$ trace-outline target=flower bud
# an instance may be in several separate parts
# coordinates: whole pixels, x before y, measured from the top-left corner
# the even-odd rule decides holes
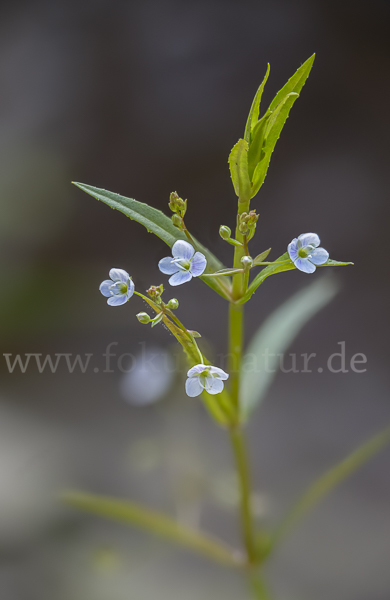
[[[226,240],[230,238],[231,236],[231,230],[229,227],[222,225],[219,230],[219,234],[222,239]]]
[[[172,192],[170,195],[169,208],[175,213],[179,216],[183,218],[186,212],[187,206],[187,200],[184,200],[178,196],[177,192]]]
[[[143,324],[148,324],[151,320],[150,316],[148,314],[144,312],[141,312],[136,315],[136,316],[139,322]]]
[[[161,303],[161,296],[163,292],[164,289],[162,284],[159,286],[151,286],[147,291],[148,295],[157,303]]]
[[[174,298],[172,300],[171,298],[167,304],[167,307],[174,310],[178,308],[179,304],[178,300]]]
[[[178,214],[174,214],[173,216],[172,214],[172,221],[175,227],[176,227],[181,230],[183,229],[183,226],[182,219]]]
[[[241,258],[241,263],[244,269],[245,270],[249,270],[253,265],[253,259],[249,256],[245,256]]]

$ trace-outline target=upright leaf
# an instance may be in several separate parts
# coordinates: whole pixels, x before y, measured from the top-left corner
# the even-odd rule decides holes
[[[295,93],[290,93],[278,105],[271,114],[265,123],[264,141],[262,147],[261,156],[257,165],[253,172],[252,183],[252,197],[256,195],[264,181],[267,173],[272,154],[284,125],[288,117],[290,111],[294,103],[299,96]]]
[[[265,179],[270,162],[271,156],[291,108],[298,96],[310,72],[314,61],[315,55],[313,55],[301,66],[274,98],[264,116],[257,122],[255,119],[255,110],[257,106],[257,94],[253,103],[245,132],[245,136],[248,140],[250,144],[248,156],[248,169],[252,187],[251,198],[255,196],[258,192]],[[262,89],[261,85],[258,92],[261,98]],[[250,127],[250,134],[248,138],[248,128]],[[250,119],[250,126],[248,124]]]
[[[269,74],[270,70],[270,66],[268,62],[266,74],[264,78],[257,91],[252,104],[247,121],[245,129],[244,138],[249,144],[251,141],[251,133],[257,122],[259,118],[260,107],[260,103],[265,85],[267,81]]]
[[[334,298],[340,288],[332,277],[321,277],[294,295],[275,310],[271,314],[260,327],[252,339],[244,356],[242,364],[240,397],[242,403],[240,408],[242,417],[246,419],[253,410],[263,399],[273,380],[276,375],[280,360],[279,355],[284,353],[300,331],[308,321]],[[264,355],[267,351],[267,365]]]
[[[187,240],[185,234],[174,226],[171,219],[160,211],[144,203],[105,190],[81,183],[74,182],[75,185],[90,195],[106,204],[111,208],[118,210],[131,219],[136,221],[145,227],[147,231],[153,233],[166,243],[171,248],[177,239]],[[230,280],[226,277],[222,277],[217,280],[210,278],[204,278],[203,281],[221,295],[225,297],[229,297],[231,292],[231,285]],[[195,239],[197,249],[205,255],[207,260],[207,265],[205,273],[213,273],[224,268],[223,264],[207,249]]]
[[[296,72],[288,81],[285,85],[277,94],[271,103],[269,109],[273,110],[286,96],[292,92],[299,94],[305,83],[310,73],[315,58],[315,54],[314,54],[306,61],[301,66]]]
[[[251,184],[248,173],[248,142],[241,138],[235,145],[231,151],[228,162],[229,162],[230,171],[232,180],[236,195],[241,200],[248,200],[251,196]]]

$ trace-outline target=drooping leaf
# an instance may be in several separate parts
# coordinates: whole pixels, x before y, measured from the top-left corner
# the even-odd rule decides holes
[[[204,392],[201,395],[203,402],[213,418],[221,425],[225,427],[230,423],[235,415],[235,410],[229,392],[225,386],[224,389],[216,397]],[[197,346],[191,338],[167,316],[160,312],[163,323],[181,345],[187,359],[189,366],[192,367],[203,360],[205,364],[211,365],[210,361],[203,355],[201,360]],[[158,311],[158,306],[146,296],[145,300],[153,310]],[[197,332],[189,332],[194,337],[201,337]]]
[[[156,511],[147,509],[137,504],[112,498],[75,491],[63,494],[63,500],[68,504],[78,509],[128,525],[132,525],[186,547],[218,563],[231,567],[237,567],[241,565],[240,561],[235,557],[234,552],[221,541],[215,539],[209,535],[183,526],[170,517]]]
[[[270,70],[270,66],[268,63],[266,73],[263,80],[258,89],[255,96],[250,110],[245,129],[244,138],[249,144],[251,141],[251,133],[257,122],[259,118],[260,104],[263,91],[269,75]]]
[[[332,467],[310,485],[289,511],[277,528],[270,546],[269,551],[275,547],[290,531],[294,526],[340,484],[386,447],[390,442],[390,428],[389,426],[372,437],[360,446],[348,456],[343,461]]]
[[[312,283],[295,294],[275,310],[271,314],[260,327],[252,339],[245,354],[242,365],[240,394],[241,400],[241,415],[245,419],[263,399],[273,380],[276,375],[280,360],[279,355],[284,354],[296,336],[309,320],[335,297],[339,288],[336,281],[331,277],[326,276],[317,279]],[[264,356],[265,351],[267,355],[267,362]]]
[[[248,173],[248,142],[241,138],[235,145],[231,151],[228,162],[229,162],[230,171],[232,180],[236,195],[240,198],[241,201],[248,200],[251,196],[251,184]]]
[[[286,96],[292,92],[299,94],[307,79],[309,75],[315,58],[315,54],[314,54],[306,61],[301,66],[295,73],[288,81],[282,89],[278,92],[273,100],[270,105],[269,109],[273,110]]]
[[[124,197],[118,194],[88,185],[76,182],[72,182],[79,188],[95,198],[105,203],[111,208],[118,210],[131,219],[136,221],[145,227],[147,231],[153,233],[166,243],[170,248],[178,240],[184,240],[188,241],[184,233],[174,226],[171,219],[160,211],[146,204],[130,198]],[[195,239],[196,249],[205,254],[207,261],[207,265],[205,273],[211,273],[223,269],[224,265],[206,248]],[[229,297],[231,292],[231,282],[227,277],[216,280],[212,278],[205,278],[204,282],[224,297]]]

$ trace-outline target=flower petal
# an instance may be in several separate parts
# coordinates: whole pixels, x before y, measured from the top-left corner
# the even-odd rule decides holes
[[[130,277],[128,273],[122,269],[116,268],[112,268],[109,273],[110,278],[115,282],[119,281],[122,283],[126,284],[128,280]]]
[[[114,295],[115,291],[113,290],[112,286],[115,285],[113,281],[110,279],[111,280],[106,280],[101,283],[99,287],[100,292],[106,297],[110,297],[110,296]]]
[[[128,289],[126,295],[128,301],[132,296],[134,294],[135,286],[132,280],[131,281],[130,277],[127,283]]]
[[[186,382],[185,386],[186,392],[189,397],[195,397],[201,394],[203,390],[203,388],[200,383],[198,377],[191,377],[186,380]]]
[[[204,371],[209,369],[209,367],[203,364],[198,364],[191,368],[187,373],[187,377],[193,377],[198,375],[199,374],[204,372]]]
[[[123,304],[127,302],[128,298],[127,298],[126,294],[121,294],[113,296],[109,298],[108,297],[107,303],[111,306],[118,306]]]
[[[206,267],[207,263],[207,261],[204,255],[200,252],[196,252],[193,257],[191,261],[190,272],[191,272],[193,276],[200,276],[204,271]]]
[[[290,243],[288,246],[288,252],[290,259],[294,262],[298,257],[298,239],[296,238],[294,238]]]
[[[299,245],[301,248],[305,248],[307,246],[311,245],[315,247],[318,247],[320,243],[320,239],[318,235],[314,233],[306,233],[298,236],[298,241]]]
[[[210,374],[214,375],[214,377],[216,377],[222,380],[226,380],[229,378],[229,374],[226,373],[226,372],[219,368],[218,367],[210,366],[209,369]]]
[[[303,272],[308,273],[312,273],[316,270],[316,266],[312,263],[310,261],[308,258],[298,258],[294,263],[297,269],[298,269]]]
[[[195,252],[193,246],[187,242],[182,240],[177,240],[174,244],[172,248],[172,254],[174,258],[182,258],[187,260],[191,260]]]
[[[214,395],[222,392],[224,385],[223,381],[221,379],[214,377],[207,377],[206,382],[205,390],[210,394]]]
[[[327,262],[327,261],[329,257],[329,253],[323,248],[316,248],[316,249],[312,251],[308,257],[310,261],[316,265],[321,265]]]
[[[171,286],[177,286],[189,281],[192,279],[192,274],[188,271],[180,271],[171,276],[168,281]]]
[[[162,259],[161,259],[158,264],[159,270],[163,273],[169,275],[171,275],[178,272],[179,270],[179,266],[175,263],[171,257],[166,257]]]

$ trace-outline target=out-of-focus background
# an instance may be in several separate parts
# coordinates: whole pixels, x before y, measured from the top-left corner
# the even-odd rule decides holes
[[[282,254],[291,239],[305,231],[316,231],[335,260],[354,260],[355,266],[336,271],[343,291],[296,339],[290,352],[317,353],[320,365],[345,342],[347,361],[358,352],[368,356],[365,373],[280,373],[248,429],[258,519],[273,526],[302,488],[314,477],[390,421],[388,390],[389,281],[386,274],[388,249],[389,28],[390,4],[384,0],[366,2],[261,0],[257,1],[60,1],[3,2],[0,11],[0,275],[1,378],[0,433],[0,587],[5,600],[52,600],[184,598],[188,600],[247,598],[245,584],[238,576],[135,530],[90,517],[65,507],[57,497],[63,489],[76,488],[135,500],[211,530],[231,544],[239,544],[236,510],[237,496],[229,448],[223,431],[216,429],[198,401],[183,397],[183,375],[165,367],[151,382],[137,366],[129,375],[134,355],[158,356],[160,361],[179,360],[172,339],[161,326],[151,330],[139,324],[134,314],[144,308],[139,298],[120,308],[109,308],[97,288],[112,266],[128,269],[140,291],[167,280],[157,269],[157,260],[170,253],[165,245],[138,225],[71,186],[72,179],[118,192],[167,211],[168,194],[175,189],[189,202],[187,222],[193,233],[229,264],[232,249],[218,237],[219,224],[234,225],[235,199],[227,167],[228,153],[242,133],[252,98],[270,61],[271,73],[264,96],[264,106],[313,51],[317,54],[315,65],[278,143],[265,184],[252,205],[261,213],[254,252],[273,246],[272,259]],[[325,600],[331,596],[349,600],[388,600],[390,592],[389,558],[390,546],[390,452],[384,451],[322,504],[280,548],[266,572],[279,600]],[[206,286],[195,280],[172,293],[181,302],[178,314],[189,327],[204,332],[211,356],[225,351],[226,305]],[[274,307],[312,279],[296,271],[270,278],[248,306],[247,339]],[[43,362],[47,355],[91,356],[85,373],[76,365],[71,374],[63,357],[56,372],[37,370],[37,353]],[[11,374],[5,355],[11,363],[31,357],[24,374],[17,363]],[[154,386],[163,392],[158,403]],[[104,358],[108,344],[113,358]]]

